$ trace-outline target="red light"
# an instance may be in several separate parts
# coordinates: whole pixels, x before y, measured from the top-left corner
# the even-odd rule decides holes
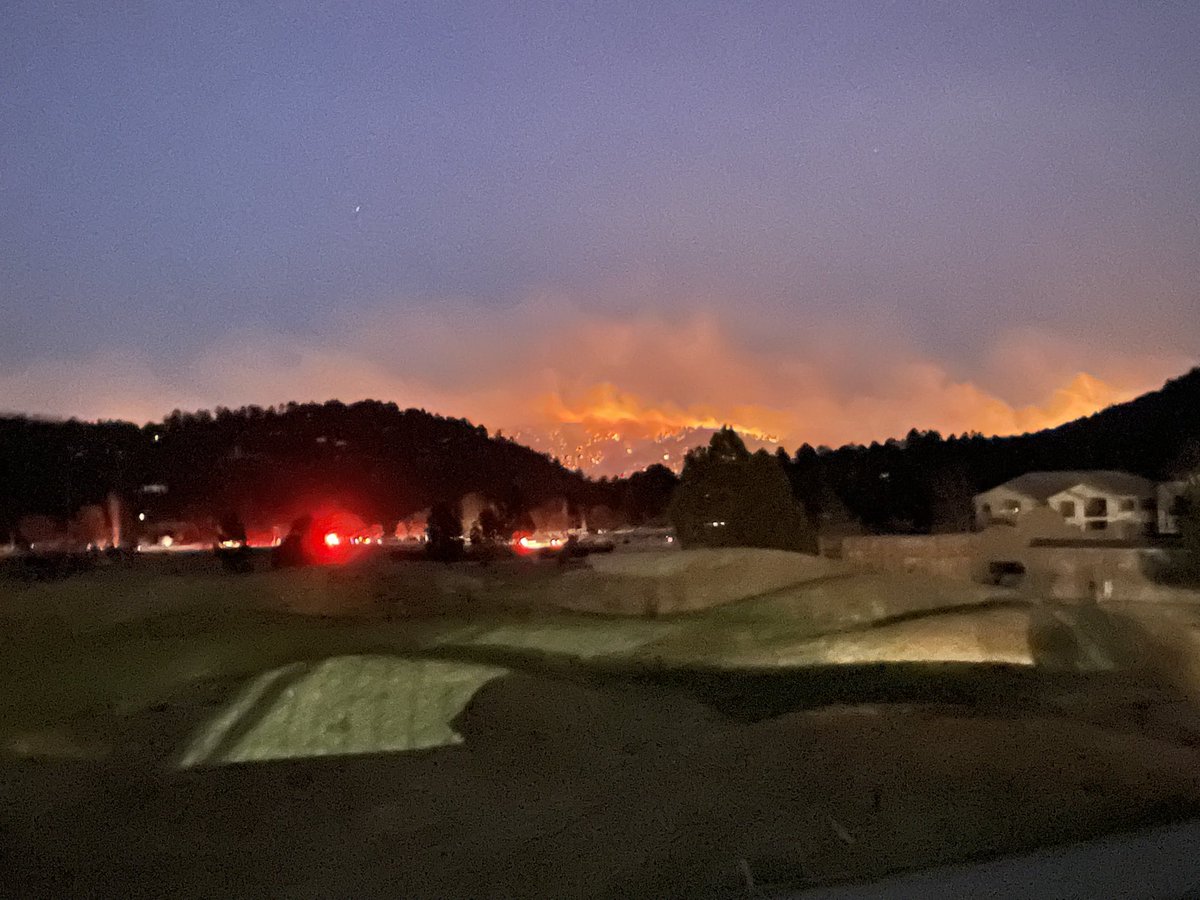
[[[325,546],[332,548],[337,547],[341,544],[341,540],[338,534],[334,532],[325,533],[324,540]]]

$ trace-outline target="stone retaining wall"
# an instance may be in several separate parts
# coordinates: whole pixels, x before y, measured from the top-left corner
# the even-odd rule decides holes
[[[844,562],[858,568],[931,574],[961,580],[970,580],[973,575],[981,536],[972,532],[934,535],[918,535],[858,536],[843,538],[841,546],[841,557]]]
[[[704,549],[590,557],[588,567],[564,573],[562,577],[540,585],[544,602],[567,609],[622,615],[663,615],[705,609],[845,572],[845,566],[821,557],[784,551],[749,548]]]
[[[1018,562],[1027,570],[1022,589],[1033,595],[1063,600],[1111,599],[1137,602],[1200,601],[1200,594],[1162,584],[1155,577],[1166,561],[1165,552],[1160,548],[1107,546],[1102,541],[1092,546],[1029,546],[1028,538],[1016,529],[992,529],[986,532],[934,535],[846,537],[841,544],[841,559],[854,568],[882,571],[927,573],[963,581],[985,579],[991,562]]]

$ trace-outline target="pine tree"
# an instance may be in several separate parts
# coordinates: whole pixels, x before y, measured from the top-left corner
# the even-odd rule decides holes
[[[732,429],[724,428],[713,435],[708,447],[697,448],[687,455],[680,483],[670,503],[670,518],[684,547],[710,546],[751,546],[811,552],[815,549],[815,536],[801,508],[795,501],[788,478],[776,458],[765,451],[751,454],[739,436]]]

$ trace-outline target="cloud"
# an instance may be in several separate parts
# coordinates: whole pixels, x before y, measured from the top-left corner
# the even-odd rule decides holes
[[[898,335],[813,321],[787,339],[760,317],[738,321],[708,309],[595,314],[567,299],[543,296],[502,311],[454,301],[415,312],[381,309],[363,313],[320,341],[265,331],[235,334],[173,364],[155,364],[135,353],[104,352],[78,360],[45,360],[0,374],[0,395],[9,409],[47,415],[157,420],[172,409],[281,403],[290,400],[379,398],[478,421],[494,429],[546,431],[562,426],[623,433],[628,438],[652,438],[688,427],[709,428],[727,424],[793,448],[801,442],[835,444],[900,437],[912,428],[1009,434],[1055,425],[1154,388],[1192,363],[1180,358],[1137,357],[1078,345],[1060,335],[1015,330],[998,335],[970,373],[962,365],[932,357]]]

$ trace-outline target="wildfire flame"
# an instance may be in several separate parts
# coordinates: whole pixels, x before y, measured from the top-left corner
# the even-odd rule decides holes
[[[778,442],[777,434],[765,420],[782,418],[777,412],[748,407],[731,410],[731,416],[722,416],[714,411],[698,407],[686,409],[671,403],[650,404],[608,382],[593,386],[572,403],[558,393],[542,397],[542,411],[548,421],[566,424],[579,424],[614,441],[630,437],[663,438],[690,428],[717,429],[727,425],[744,435],[772,443]],[[614,428],[620,428],[621,432],[613,433]]]
[[[753,445],[807,442],[836,444],[903,436],[912,427],[937,430],[946,435],[968,432],[1007,435],[1054,427],[1133,397],[1136,392],[1120,389],[1082,371],[1051,393],[1043,403],[1015,406],[969,382],[954,382],[937,366],[917,364],[897,374],[897,391],[907,399],[902,403],[891,395],[851,397],[840,403],[836,397],[798,398],[795,409],[742,406],[723,409],[648,401],[609,382],[601,382],[567,397],[560,392],[543,395],[539,404],[543,425],[517,431],[517,438],[556,456],[568,466],[622,475],[656,461],[678,469],[690,444],[707,442],[707,436],[693,432],[731,426]]]

